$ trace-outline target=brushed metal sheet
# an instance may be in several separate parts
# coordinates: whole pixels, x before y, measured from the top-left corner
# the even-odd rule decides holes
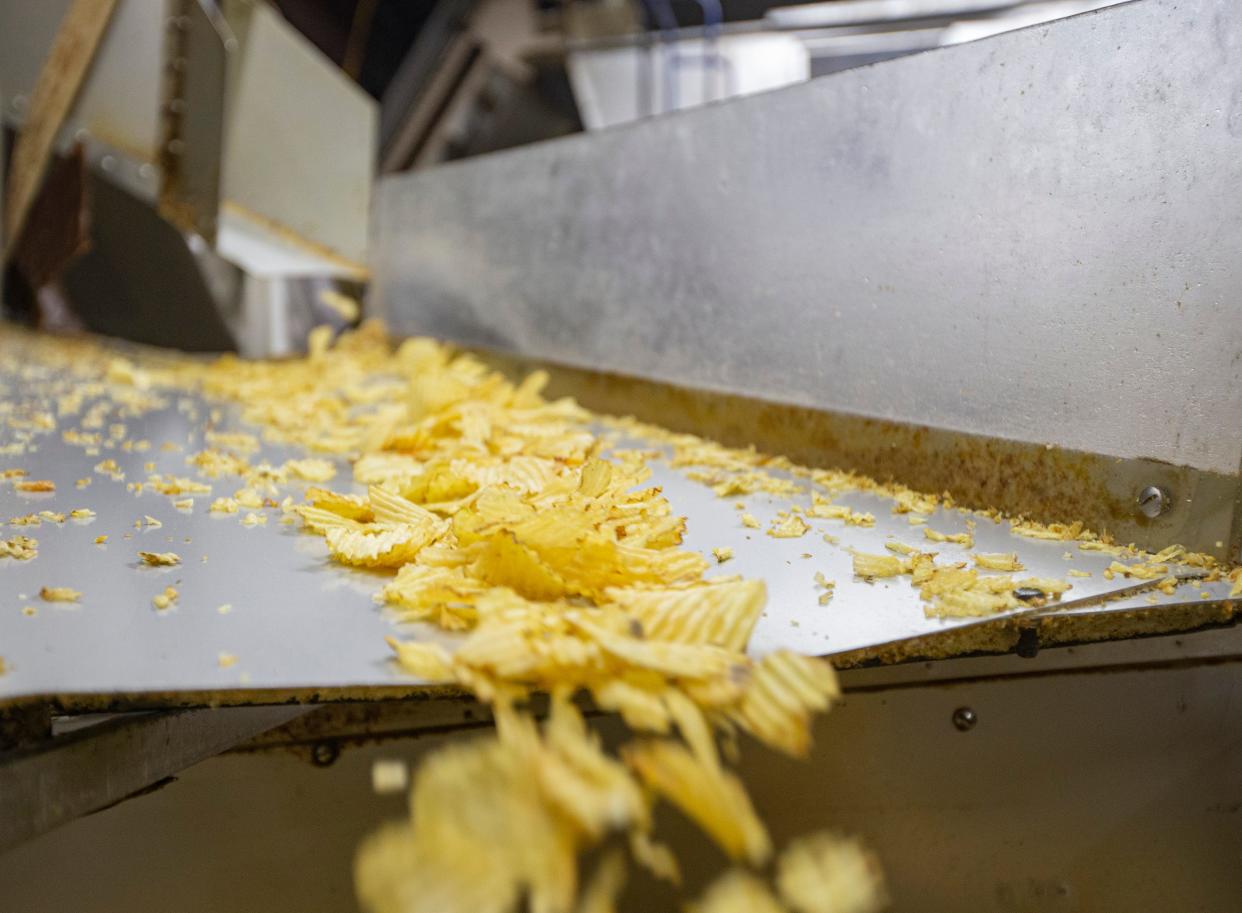
[[[1233,0],[1139,0],[1073,18],[823,77],[801,85],[627,126],[385,178],[377,186],[372,256],[374,309],[401,332],[420,332],[561,363],[811,407],[1128,458],[1148,458],[1236,476],[1242,463],[1242,322],[1237,319],[1242,280],[1242,209],[1236,203],[1242,170],[1242,7]]]

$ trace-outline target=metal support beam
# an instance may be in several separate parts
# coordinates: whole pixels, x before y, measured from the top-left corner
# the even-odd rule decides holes
[[[162,713],[129,714],[0,757],[0,850],[4,850],[76,818],[97,811],[145,789],[186,768],[305,713],[308,707],[282,706],[194,710]]]

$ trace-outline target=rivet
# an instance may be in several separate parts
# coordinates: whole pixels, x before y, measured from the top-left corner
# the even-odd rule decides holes
[[[968,731],[973,728],[977,723],[977,714],[969,707],[959,707],[954,710],[952,716],[952,723],[957,730],[964,732]]]
[[[335,742],[329,741],[322,741],[315,744],[312,749],[311,754],[312,763],[316,766],[325,767],[332,765],[339,756],[339,747]]]
[[[1172,499],[1168,491],[1158,485],[1149,485],[1140,492],[1137,499],[1137,505],[1140,512],[1149,519],[1154,519],[1167,511],[1171,507]]]

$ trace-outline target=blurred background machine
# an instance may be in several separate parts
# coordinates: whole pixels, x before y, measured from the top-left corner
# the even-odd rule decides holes
[[[1137,0],[1131,3],[995,0],[840,0],[814,3],[441,0],[437,2],[118,2],[0,3],[0,90],[13,180],[12,131],[49,113],[39,71],[70,8],[112,7],[80,88],[68,93],[42,189],[6,247],[5,307],[25,319],[199,350],[295,352],[311,324],[356,320],[325,289],[359,298],[400,333],[427,333],[485,349],[504,362],[553,366],[555,387],[595,406],[823,465],[847,467],[1047,521],[1079,519],[1149,547],[1179,542],[1236,563],[1242,543],[1242,213],[1233,200],[1242,175],[1242,15],[1232,0]],[[1205,602],[1202,612],[1153,612],[1105,636],[1049,642],[1025,626],[1001,649],[846,671],[847,706],[820,727],[821,748],[808,769],[745,758],[759,803],[788,834],[825,819],[870,835],[886,860],[899,910],[1235,910],[1242,901],[1242,735],[1234,610]],[[416,757],[430,741],[486,721],[472,702],[402,702],[125,713],[93,726],[76,713],[54,721],[57,734],[0,757],[0,777],[54,769],[85,812],[151,787],[207,756],[172,788],[49,832],[0,857],[0,884],[66,856],[88,859],[83,886],[21,883],[18,909],[107,909],[176,890],[180,909],[348,908],[348,857],[358,836],[402,800],[369,794],[366,769],[375,756]],[[108,793],[91,771],[143,769]]]

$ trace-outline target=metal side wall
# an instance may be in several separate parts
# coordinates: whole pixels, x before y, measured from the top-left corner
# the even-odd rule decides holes
[[[377,191],[373,254],[374,308],[403,333],[425,333],[568,364],[831,410],[1127,458],[1144,457],[1235,477],[1242,462],[1242,255],[1242,9],[1232,0],[1142,0],[1055,23],[846,72],[764,95],[383,180]]]

